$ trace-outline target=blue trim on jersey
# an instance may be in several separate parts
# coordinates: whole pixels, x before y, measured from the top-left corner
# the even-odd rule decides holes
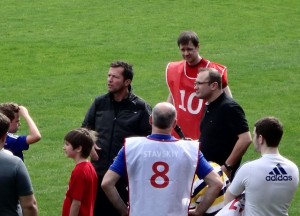
[[[121,176],[124,177],[128,176],[127,175],[126,167],[125,154],[125,149],[126,148],[122,147],[117,156],[114,160],[114,161],[110,167],[109,166],[109,170],[111,170],[115,172]]]
[[[163,141],[176,141],[179,140],[174,137],[170,135],[166,134],[152,134],[146,137],[149,139]]]
[[[199,152],[198,166],[197,167],[196,173],[199,178],[200,179],[204,179],[213,169],[213,168],[208,161],[207,161],[202,153],[203,152]]]

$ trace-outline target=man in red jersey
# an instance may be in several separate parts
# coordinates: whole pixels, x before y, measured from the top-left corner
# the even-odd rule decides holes
[[[227,76],[227,68],[224,66],[214,62],[211,62],[199,55],[199,51],[200,47],[199,43],[199,39],[196,33],[191,31],[185,31],[180,34],[177,41],[178,46],[184,60],[176,62],[171,62],[167,65],[166,72],[166,79],[170,94],[169,95],[167,101],[171,103],[175,106],[178,116],[178,123],[186,137],[193,139],[199,139],[200,135],[199,125],[203,115],[206,101],[197,98],[194,89],[194,83],[200,68],[215,68],[222,75],[222,84],[224,92],[229,96],[232,97],[230,89],[228,85]],[[179,138],[177,134],[173,131],[172,135],[173,135]]]

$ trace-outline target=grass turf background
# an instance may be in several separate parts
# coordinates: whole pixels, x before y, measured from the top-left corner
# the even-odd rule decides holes
[[[40,142],[32,146],[25,154],[25,162],[30,173],[38,202],[40,215],[59,215],[70,175],[74,162],[65,157],[62,149],[64,135],[68,130],[79,127],[88,108],[96,96],[106,92],[106,79],[109,63],[119,59],[124,60],[134,65],[135,75],[133,82],[133,91],[153,105],[167,98],[168,93],[165,81],[165,67],[168,62],[181,59],[176,40],[179,33],[184,30],[192,30],[198,33],[201,43],[201,56],[228,66],[229,84],[234,97],[244,108],[252,131],[254,122],[259,118],[268,115],[279,117],[284,124],[285,133],[280,148],[281,153],[300,165],[299,111],[300,107],[299,93],[300,17],[298,0],[252,1],[245,2],[232,0],[226,1],[153,1],[138,0],[121,1],[65,0],[39,1],[4,0],[0,1],[0,65],[1,77],[0,82],[1,102],[13,101],[25,105],[38,125],[43,137]],[[291,216],[296,216],[300,211],[300,195],[298,190],[289,212]],[[250,160],[259,157],[250,147],[243,160]],[[28,133],[24,121],[20,134]]]

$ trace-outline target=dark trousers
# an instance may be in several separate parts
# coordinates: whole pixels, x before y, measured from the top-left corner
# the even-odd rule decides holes
[[[105,194],[101,187],[101,183],[103,178],[98,176],[99,178],[98,184],[97,195],[95,203],[94,212],[94,216],[121,216],[111,203]],[[128,192],[126,189],[127,185],[127,180],[120,178],[121,179],[117,182],[116,187],[121,197],[126,204],[128,203]]]

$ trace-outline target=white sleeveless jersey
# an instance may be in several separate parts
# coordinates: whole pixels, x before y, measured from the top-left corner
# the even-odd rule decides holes
[[[161,141],[153,140],[143,137],[137,137],[133,138],[127,138],[125,144],[125,154],[129,185],[129,196],[130,216],[188,216],[188,208],[190,201],[192,185],[197,166],[199,154],[199,143],[195,141],[186,141],[182,140],[174,141]]]

